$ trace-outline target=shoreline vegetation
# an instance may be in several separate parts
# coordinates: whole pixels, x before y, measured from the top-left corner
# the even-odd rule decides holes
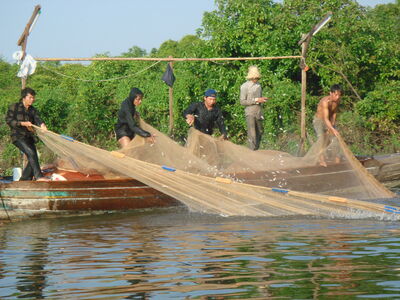
[[[283,4],[265,0],[251,2],[240,0],[216,0],[216,10],[204,13],[202,25],[195,35],[187,35],[179,41],[166,40],[158,49],[152,49],[149,53],[135,45],[119,57],[167,57],[182,58],[290,56],[300,55],[301,50],[297,43],[302,33],[308,32],[315,22],[328,11],[333,11],[332,20],[312,39],[308,53],[306,124],[309,145],[315,137],[312,127],[312,119],[319,99],[328,93],[330,86],[335,83],[341,84],[345,91],[338,116],[338,129],[355,155],[389,154],[400,151],[400,2],[378,5],[373,8],[360,6],[356,1],[340,0],[316,1],[288,0]],[[168,87],[161,79],[168,62],[124,61],[95,61],[87,64],[52,62],[38,62],[35,74],[28,78],[26,85],[38,91],[35,104],[50,130],[101,148],[110,150],[118,148],[113,130],[119,105],[131,88],[136,86],[145,92],[145,100],[140,109],[141,118],[166,134],[169,124]],[[201,100],[204,89],[211,88],[218,90],[218,104],[225,113],[225,120],[231,142],[246,145],[246,128],[244,111],[239,102],[239,90],[250,65],[258,65],[263,76],[260,81],[264,89],[264,95],[272,99],[264,106],[264,133],[261,149],[274,149],[296,154],[300,137],[300,118],[301,72],[298,59],[274,60],[213,62],[175,62],[173,67],[176,81],[173,87],[174,107],[174,127],[171,137],[183,145],[188,128],[180,113],[191,102]],[[11,144],[8,127],[4,119],[8,106],[19,99],[21,83],[17,75],[19,66],[0,59],[0,124],[0,174],[10,174],[11,168],[21,165],[21,157],[16,147]],[[40,143],[41,162],[50,162],[54,157],[50,150]],[[109,53],[102,53],[95,57],[108,57]]]

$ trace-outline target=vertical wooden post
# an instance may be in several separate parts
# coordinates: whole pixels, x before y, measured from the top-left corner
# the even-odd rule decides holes
[[[169,135],[172,135],[173,131],[174,118],[173,113],[173,87],[169,87]],[[173,70],[173,62],[171,61],[170,60],[169,64],[172,70]],[[172,58],[172,56],[169,56],[169,58]]]
[[[306,139],[306,89],[307,81],[306,83],[307,78],[305,68],[302,63],[301,66],[301,96],[301,136],[300,149],[301,155],[304,154],[304,143]],[[302,47],[302,56],[301,60],[304,61],[304,66],[305,64],[304,50],[305,46],[303,42]]]
[[[299,148],[299,154],[304,156],[305,148],[304,146],[307,135],[306,132],[306,85],[307,87],[306,79],[307,81],[306,74],[308,68],[306,64],[307,50],[311,40],[311,37],[317,33],[332,17],[332,12],[328,12],[321,21],[312,28],[307,34],[303,34],[300,41],[298,43],[302,48],[302,55],[300,63],[300,67],[302,71],[301,76],[301,136]]]
[[[24,58],[26,53],[26,49],[27,39],[24,39],[24,40],[21,46],[23,54],[21,60],[22,62]],[[21,90],[25,88],[26,86],[27,78],[23,77],[21,77]]]
[[[28,37],[39,15],[41,10],[41,6],[40,5],[36,5],[30,19],[29,20],[25,27],[23,32],[20,37],[17,43],[17,45],[22,47],[21,48],[22,52],[21,61],[23,61],[26,55],[26,50]],[[22,169],[24,169],[28,162],[25,154],[22,154]],[[26,86],[27,78],[22,77],[21,80],[21,90],[25,88]]]
[[[301,130],[301,136],[299,148],[299,155],[304,155],[305,151],[305,142],[307,137],[306,130],[306,97],[307,77],[306,72],[308,68],[306,64],[306,54],[311,38],[310,34],[307,38],[304,34],[302,39],[305,39],[301,45],[302,49],[302,57],[300,62],[301,74]]]
[[[22,61],[23,61],[25,57],[28,37],[33,27],[33,26],[37,19],[39,15],[41,10],[41,6],[40,5],[36,5],[30,19],[26,25],[24,30],[19,39],[17,43],[18,46],[21,46],[22,52],[21,62]],[[21,78],[21,87],[23,90],[26,86],[26,78]]]

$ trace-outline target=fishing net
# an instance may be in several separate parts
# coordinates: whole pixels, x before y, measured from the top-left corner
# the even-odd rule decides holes
[[[336,138],[327,134],[319,138],[304,157],[296,157],[284,152],[269,150],[263,150],[253,151],[246,147],[235,144],[229,141],[218,139],[194,129],[190,128],[185,148],[179,145],[141,119],[141,127],[157,136],[155,144],[147,143],[140,137],[135,138],[127,149],[121,151],[128,156],[156,164],[166,164],[178,169],[197,174],[227,177],[245,183],[262,186],[308,192],[358,199],[371,199],[393,197],[393,193],[388,190],[371,175],[366,170],[354,156],[340,137]],[[320,161],[322,157],[327,166],[321,166]]]
[[[395,196],[371,176],[354,157],[340,138],[337,142],[339,152],[333,153],[329,142],[317,142],[307,155],[299,158],[280,151],[252,151],[245,147],[211,137],[191,128],[186,146],[181,146],[141,120],[141,128],[156,135],[155,143],[138,136],[134,138],[128,147],[118,151],[107,151],[79,142],[74,139],[36,128],[37,133],[47,146],[77,171],[84,172],[95,170],[103,174],[118,174],[133,178],[161,192],[176,198],[188,206],[190,210],[230,215],[271,216],[294,215],[330,215],[335,212],[342,214],[350,208],[370,209],[376,212],[384,212],[384,206],[346,198],[361,199],[387,198]],[[324,155],[327,167],[319,166],[320,155]],[[340,163],[335,160],[340,157]]]
[[[253,151],[245,147],[226,141],[219,140],[191,128],[188,139],[187,150],[206,161],[210,164],[216,166],[219,171],[243,182],[262,186],[282,188],[293,190],[359,199],[371,199],[393,197],[394,195],[371,175],[354,156],[340,137],[332,137],[327,134],[319,138],[304,157],[296,157],[284,152],[267,150]],[[327,166],[322,166],[320,162],[322,157]]]

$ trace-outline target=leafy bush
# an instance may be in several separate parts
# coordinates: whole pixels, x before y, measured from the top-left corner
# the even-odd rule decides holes
[[[150,57],[246,57],[300,55],[301,49],[297,43],[303,33],[307,33],[328,11],[333,11],[333,18],[312,40],[308,51],[307,94],[306,112],[308,135],[313,138],[312,119],[319,99],[326,94],[331,84],[340,83],[346,91],[341,104],[338,124],[341,132],[354,151],[362,154],[399,151],[400,107],[400,67],[398,17],[400,9],[400,2],[377,6],[372,9],[363,7],[352,0],[338,0],[316,1],[288,0],[283,3],[276,3],[270,0],[216,0],[216,10],[204,14],[202,26],[197,36],[189,35],[178,41],[166,41],[159,48],[151,50]],[[164,133],[169,133],[169,105],[168,86],[160,79],[168,62],[122,61],[101,61],[83,65],[79,64],[39,63],[35,74],[28,79],[28,85],[37,91],[37,106],[50,129],[74,137],[79,140],[107,149],[117,148],[113,129],[120,104],[128,95],[131,87],[139,87],[146,94],[143,103],[139,110],[143,119]],[[206,88],[215,88],[218,92],[217,103],[223,110],[231,142],[245,144],[247,139],[244,110],[239,101],[240,85],[244,82],[248,67],[255,64],[259,67],[263,76],[261,82],[265,96],[272,98],[265,106],[265,132],[261,148],[286,150],[295,153],[300,134],[300,113],[301,93],[299,61],[295,59],[217,62],[213,61],[193,62],[177,62],[173,64],[176,81],[173,88],[174,104],[174,129],[170,136],[183,144],[188,128],[181,114],[192,101],[201,101]],[[4,115],[10,103],[18,101],[21,81],[15,76],[19,66],[0,60],[0,113]],[[19,154],[15,147],[10,144],[8,128],[3,117],[0,121],[0,150],[2,154],[0,168],[6,169],[18,162]],[[146,57],[148,52],[134,45],[122,57]],[[44,159],[50,159],[51,155],[42,150]],[[97,55],[107,57],[108,53]]]

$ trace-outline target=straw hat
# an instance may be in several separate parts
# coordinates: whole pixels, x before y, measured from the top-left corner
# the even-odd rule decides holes
[[[257,66],[250,66],[248,72],[247,77],[246,75],[246,79],[248,79],[248,80],[257,78],[257,79],[261,78],[261,75]]]

